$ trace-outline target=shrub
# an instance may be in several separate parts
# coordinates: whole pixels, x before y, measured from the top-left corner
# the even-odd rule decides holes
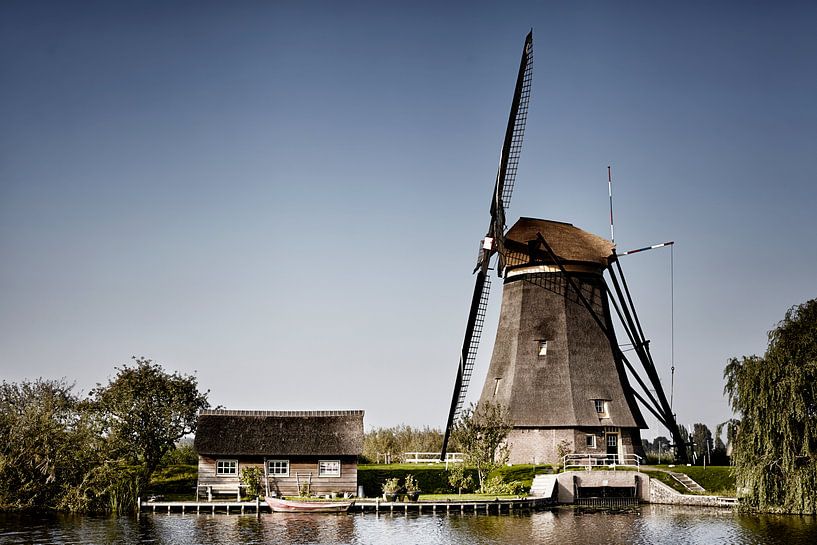
[[[524,490],[524,485],[519,481],[515,481],[505,482],[502,477],[498,475],[495,475],[487,478],[485,485],[485,492],[489,494],[505,495],[516,494],[521,494]]]

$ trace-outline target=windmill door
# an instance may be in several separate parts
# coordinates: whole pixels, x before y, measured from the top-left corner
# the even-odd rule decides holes
[[[619,464],[619,433],[606,433],[606,446],[607,462],[610,464]]]

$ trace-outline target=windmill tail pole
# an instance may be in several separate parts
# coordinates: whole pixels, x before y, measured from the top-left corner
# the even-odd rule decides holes
[[[612,166],[608,165],[608,184],[609,206],[609,217],[610,225],[611,241],[614,245],[615,241],[614,232],[613,209],[612,187],[611,174],[611,167]]]

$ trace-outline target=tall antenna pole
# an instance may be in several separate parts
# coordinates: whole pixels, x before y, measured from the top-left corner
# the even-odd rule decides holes
[[[609,215],[610,223],[611,241],[614,245],[615,241],[614,234],[613,209],[612,189],[611,174],[611,167],[612,166],[608,165],[608,189],[609,201],[610,217]]]

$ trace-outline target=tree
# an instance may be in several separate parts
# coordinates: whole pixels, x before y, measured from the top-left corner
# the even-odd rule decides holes
[[[693,426],[692,438],[693,446],[693,452],[695,460],[706,460],[706,463],[711,463],[712,438],[712,434],[708,426],[702,423],[695,423]]]
[[[82,403],[73,392],[73,386],[62,380],[39,380],[17,384],[3,382],[0,386],[0,507],[29,508],[58,507],[67,489],[82,482],[88,472],[99,460],[101,441],[95,434],[93,423],[83,409]]]
[[[725,390],[733,409],[740,417],[732,451],[738,485],[742,489],[745,505],[754,509],[812,514],[817,513],[817,298],[788,310],[783,320],[769,334],[768,349],[763,357],[753,356],[731,359],[724,370]]]
[[[453,464],[448,470],[448,482],[453,488],[457,490],[458,494],[462,494],[462,490],[470,490],[473,485],[473,478],[467,471],[464,464]]]
[[[113,455],[130,463],[140,466],[145,482],[149,479],[165,454],[174,448],[176,441],[195,431],[198,411],[210,407],[207,398],[209,391],[203,393],[198,390],[197,379],[193,376],[165,372],[160,365],[143,358],[132,358],[136,361],[133,367],[124,366],[117,368],[118,374],[105,386],[98,385],[91,393],[94,406],[104,418],[106,430]]]
[[[473,404],[464,412],[455,425],[452,436],[463,453],[464,462],[476,469],[481,493],[485,491],[486,477],[494,469],[503,465],[507,462],[509,454],[505,439],[512,428],[506,410],[501,405],[485,402],[475,407]]]

